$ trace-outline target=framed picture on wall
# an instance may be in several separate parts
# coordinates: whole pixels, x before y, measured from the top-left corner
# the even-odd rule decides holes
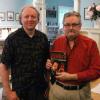
[[[88,14],[88,8],[84,8],[84,20],[90,20],[90,16]]]
[[[15,16],[15,20],[18,21],[19,21],[19,13],[16,13]]]
[[[0,12],[0,20],[3,21],[5,20],[5,13],[4,12]]]
[[[56,18],[56,14],[57,16],[56,12],[57,14],[56,10],[47,9],[46,12],[46,17],[52,18]]]
[[[14,12],[12,11],[7,11],[7,20],[10,21],[14,21]]]

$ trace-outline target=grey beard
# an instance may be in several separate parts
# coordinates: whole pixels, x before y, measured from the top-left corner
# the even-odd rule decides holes
[[[77,37],[78,36],[74,35],[72,36],[67,36],[68,40],[71,41],[75,40]]]
[[[77,31],[73,30],[69,31],[66,33],[66,34],[69,41],[72,41],[76,39],[79,34]],[[68,36],[69,32],[72,32],[71,31],[75,33],[74,35],[69,35]]]

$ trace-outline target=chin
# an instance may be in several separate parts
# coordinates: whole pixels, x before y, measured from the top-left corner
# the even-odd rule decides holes
[[[29,31],[36,29],[33,27],[29,27],[28,30],[31,30]]]

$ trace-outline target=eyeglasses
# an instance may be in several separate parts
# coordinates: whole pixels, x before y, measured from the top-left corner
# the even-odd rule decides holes
[[[69,24],[71,23],[67,23],[63,25],[66,27],[71,27],[69,26],[75,27],[81,24],[79,23],[75,23]]]

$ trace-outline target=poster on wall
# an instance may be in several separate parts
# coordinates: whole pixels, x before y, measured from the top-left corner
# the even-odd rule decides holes
[[[16,13],[15,16],[15,20],[18,21],[19,21],[19,13]]]
[[[90,16],[88,14],[88,8],[84,8],[84,20],[89,20],[90,18]]]
[[[4,21],[5,19],[5,13],[4,12],[0,12],[0,21]]]
[[[14,12],[12,11],[8,11],[7,14],[7,20],[10,21],[14,21]]]

